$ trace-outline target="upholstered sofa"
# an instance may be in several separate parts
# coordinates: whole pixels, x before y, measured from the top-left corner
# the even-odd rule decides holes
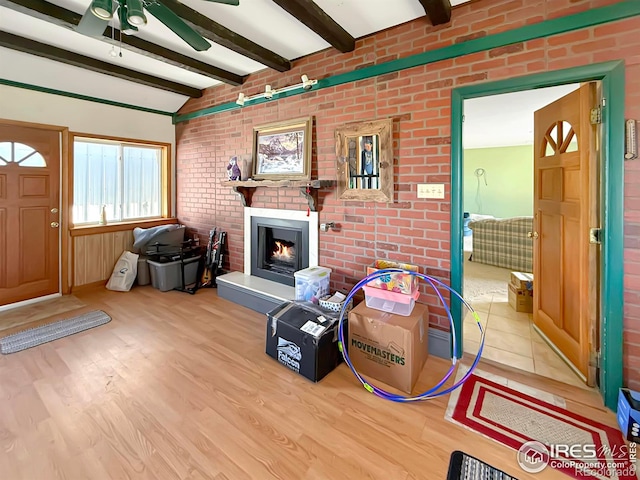
[[[496,266],[522,272],[533,272],[533,240],[526,235],[533,230],[533,217],[513,217],[501,219],[486,219],[470,221],[468,225],[473,232],[472,241],[472,261]]]

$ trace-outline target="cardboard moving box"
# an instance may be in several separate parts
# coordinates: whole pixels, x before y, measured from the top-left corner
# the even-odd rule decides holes
[[[339,314],[335,312],[325,311],[319,312],[319,308],[303,302],[285,302],[267,313],[266,338],[266,353],[288,368],[315,382],[319,381],[336,367],[343,359],[337,345],[337,329]]]
[[[518,272],[511,272],[510,277],[510,282],[516,289],[521,290],[533,290],[533,286],[534,278],[532,273]]]
[[[516,288],[513,284],[509,284],[508,301],[512,308],[517,312],[532,313],[533,311],[533,292],[529,290],[521,290]]]
[[[428,356],[428,310],[424,304],[416,304],[410,316],[400,316],[369,308],[363,303],[361,303],[349,313],[348,335],[347,346],[350,359],[358,372],[373,384],[378,380],[410,394]]]

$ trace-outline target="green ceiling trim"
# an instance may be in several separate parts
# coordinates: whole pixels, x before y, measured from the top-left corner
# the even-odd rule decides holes
[[[122,103],[98,98],[49,88],[25,83],[17,82],[0,78],[0,85],[5,85],[25,89],[56,95],[108,105],[135,110],[139,111],[167,116],[173,116],[173,113],[139,106]]]
[[[533,40],[620,20],[640,15],[640,0],[627,0],[615,4],[585,11],[571,15],[550,20],[479,38],[376,65],[371,66],[319,80],[312,90],[318,90],[367,79],[378,76],[432,63],[522,42]],[[260,99],[250,102],[246,102],[244,107],[231,102],[183,114],[175,114],[173,120],[174,124],[205,116],[212,115],[261,103],[276,100],[275,96],[273,100]],[[284,93],[277,98],[302,94],[307,91],[301,89]]]

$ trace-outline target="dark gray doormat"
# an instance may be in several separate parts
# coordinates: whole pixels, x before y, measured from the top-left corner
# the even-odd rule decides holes
[[[469,479],[480,480],[517,480],[517,479],[498,469],[468,454],[461,451],[454,451],[451,455],[449,467],[447,476],[447,480],[465,480]]]
[[[0,338],[0,353],[5,354],[13,353],[58,339],[67,336],[101,325],[105,324],[111,321],[111,317],[101,310],[89,312],[81,315],[26,330]]]

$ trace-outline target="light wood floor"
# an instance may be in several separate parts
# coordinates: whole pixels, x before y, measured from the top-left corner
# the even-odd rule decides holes
[[[443,419],[448,398],[408,405],[384,401],[366,392],[343,364],[316,385],[288,370],[264,353],[265,316],[218,298],[215,289],[202,290],[193,295],[177,292],[162,293],[150,287],[137,287],[125,294],[98,289],[76,295],[92,309],[103,309],[114,318],[109,324],[9,356],[0,356],[0,473],[1,479],[63,479],[287,479],[392,479],[445,479],[451,451],[461,449],[521,479],[568,478],[550,469],[531,476],[519,469],[514,451]],[[595,393],[529,374],[485,364],[482,368],[566,397],[569,409],[614,426],[614,414],[604,409]],[[429,357],[416,391],[425,391],[448,369],[448,361]]]
[[[22,329],[24,324],[29,324],[30,327],[38,325],[42,321],[59,314],[64,317],[67,312],[78,310],[86,306],[84,302],[80,301],[75,295],[66,295],[61,297],[40,302],[28,305],[20,308],[7,310],[0,313],[0,334],[4,336]]]

